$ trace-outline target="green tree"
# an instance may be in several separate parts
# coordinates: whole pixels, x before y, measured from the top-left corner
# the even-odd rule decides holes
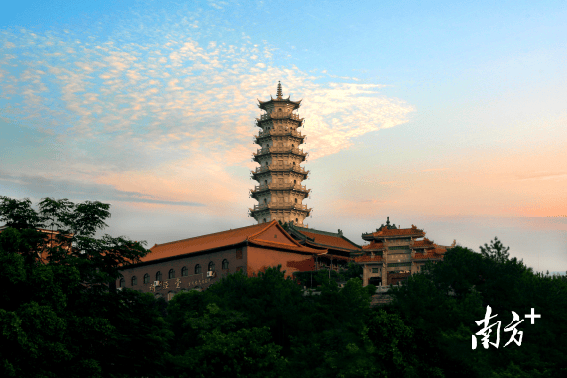
[[[281,347],[270,342],[271,338],[268,327],[261,327],[243,328],[247,320],[241,313],[231,310],[224,310],[214,303],[206,305],[206,311],[201,315],[196,311],[185,312],[184,333],[193,339],[192,347],[186,348],[170,358],[173,374],[178,377],[281,377],[285,372],[286,362],[280,354]],[[188,299],[194,299],[196,295],[182,293],[179,302],[184,302]],[[177,306],[178,295],[172,300],[174,306]]]
[[[505,247],[497,237],[495,237],[490,246],[485,243],[484,246],[480,246],[481,254],[484,257],[500,263],[506,263],[509,259],[509,247]]]
[[[223,309],[235,310],[243,314],[248,320],[247,327],[253,327],[258,325],[267,326],[270,330],[274,342],[283,347],[282,354],[288,356],[290,345],[290,335],[301,332],[301,328],[306,327],[301,321],[307,305],[304,299],[302,290],[292,278],[285,278],[285,272],[279,266],[267,268],[265,272],[260,272],[257,276],[249,277],[240,272],[225,277],[219,282],[211,286],[203,293],[206,298],[207,303],[215,303],[222,304]]]
[[[416,333],[416,345],[422,345],[422,335],[429,341],[430,358],[448,376],[493,377],[506,376],[560,376],[567,371],[566,359],[559,357],[567,353],[567,330],[566,326],[567,288],[562,279],[535,274],[515,258],[511,258],[506,247],[496,237],[489,245],[485,244],[480,253],[461,247],[456,247],[447,251],[443,261],[434,265],[430,264],[424,272],[410,277],[403,286],[390,290],[395,299],[388,310],[399,314],[407,324],[411,324]],[[481,329],[475,322],[484,319],[487,306],[492,307],[492,314],[499,317],[490,322],[501,321],[499,348],[485,349],[481,346],[472,351],[471,337]],[[503,328],[512,322],[512,310],[523,319],[523,315],[530,313],[531,307],[543,316],[532,325],[525,321],[516,328],[523,333],[522,346],[517,346],[514,342],[505,347],[511,336],[511,332],[504,332]],[[518,369],[524,374],[516,374]]]
[[[39,212],[34,211],[28,199],[20,201],[0,196],[0,218],[8,227],[0,235],[0,282],[3,286],[0,313],[0,348],[4,351],[0,357],[0,375],[5,376],[52,377],[66,376],[113,377],[139,376],[145,374],[160,376],[163,366],[163,358],[167,353],[168,334],[152,297],[128,290],[117,292],[110,287],[121,276],[119,268],[139,259],[149,252],[141,244],[123,237],[113,238],[108,235],[98,238],[93,237],[96,231],[104,228],[109,206],[98,202],[87,202],[76,205],[67,200],[44,199],[39,205]],[[55,239],[49,239],[50,234],[38,230],[47,227],[57,233]],[[149,351],[158,355],[153,357]]]
[[[362,265],[350,261],[345,268],[341,269],[340,271],[341,277],[343,281],[347,281],[352,278],[362,278],[363,273],[363,269]]]
[[[292,353],[289,359],[290,363],[290,370],[295,376],[330,377],[352,377],[362,374],[373,374],[372,360],[370,354],[371,343],[365,339],[364,326],[371,313],[370,308],[370,295],[367,289],[362,287],[362,281],[358,278],[350,279],[341,290],[335,281],[327,278],[321,288],[321,295],[316,295],[309,298],[302,323],[309,326],[302,328],[302,332],[294,334],[291,338],[292,342]]]

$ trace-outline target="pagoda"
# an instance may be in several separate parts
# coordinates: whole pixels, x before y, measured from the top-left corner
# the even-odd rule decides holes
[[[258,135],[254,135],[254,142],[261,147],[253,154],[253,161],[259,162],[260,166],[251,172],[252,178],[259,183],[250,192],[250,196],[258,201],[254,208],[249,210],[249,216],[254,217],[258,223],[264,223],[276,220],[286,223],[291,223],[300,227],[308,227],[304,223],[305,218],[309,216],[312,209],[303,204],[303,200],[308,197],[310,190],[300,184],[306,179],[309,172],[299,165],[306,160],[307,153],[299,148],[306,137],[297,129],[303,125],[303,120],[295,111],[300,107],[301,100],[293,101],[283,98],[281,83],[278,82],[276,99],[272,98],[265,102],[258,100],[258,107],[266,112],[256,119],[256,124],[260,129]]]

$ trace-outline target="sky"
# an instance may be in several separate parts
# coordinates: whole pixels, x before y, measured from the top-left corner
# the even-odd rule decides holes
[[[43,197],[110,203],[112,215],[105,233],[147,241],[147,246],[254,224],[247,210],[257,202],[248,196],[255,183],[249,174],[255,168],[253,136],[258,132],[254,120],[261,115],[257,100],[268,100],[281,80],[284,95],[303,102],[298,114],[305,119],[307,162],[302,165],[311,172],[304,184],[313,191],[305,203],[314,210],[305,223],[312,228],[335,232],[340,228],[353,243],[364,244],[360,234],[373,231],[389,219],[395,226],[424,228],[428,238],[442,245],[458,244],[474,250],[498,237],[514,256],[536,271],[567,272],[567,47],[567,4],[563,1],[481,1],[466,3],[450,1],[258,1],[14,1],[0,13],[0,195],[39,202]]]

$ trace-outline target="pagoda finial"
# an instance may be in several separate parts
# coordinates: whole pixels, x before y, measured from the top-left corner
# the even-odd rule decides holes
[[[390,224],[389,220],[389,216],[388,215],[386,225],[389,226]]]
[[[277,99],[282,99],[282,89],[280,81],[278,81],[277,94]]]

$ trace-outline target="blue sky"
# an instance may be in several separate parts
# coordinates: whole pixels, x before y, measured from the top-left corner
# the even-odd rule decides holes
[[[453,241],[476,250],[497,235],[515,256],[536,270],[567,271],[567,110],[567,49],[566,2],[476,2],[463,5],[453,2],[302,2],[140,1],[21,1],[11,5],[0,16],[0,193],[17,198],[65,197],[75,201],[98,200],[113,204],[109,233],[160,243],[252,224],[246,210],[256,202],[249,198],[251,159],[254,120],[260,113],[255,101],[275,95],[277,80],[281,80],[285,96],[303,100],[299,113],[306,121],[309,179],[305,183],[313,192],[306,202],[314,211],[308,226],[326,230],[342,229],[354,242],[362,243],[361,234],[379,227],[387,217],[401,227],[419,226],[437,243],[448,245]]]

